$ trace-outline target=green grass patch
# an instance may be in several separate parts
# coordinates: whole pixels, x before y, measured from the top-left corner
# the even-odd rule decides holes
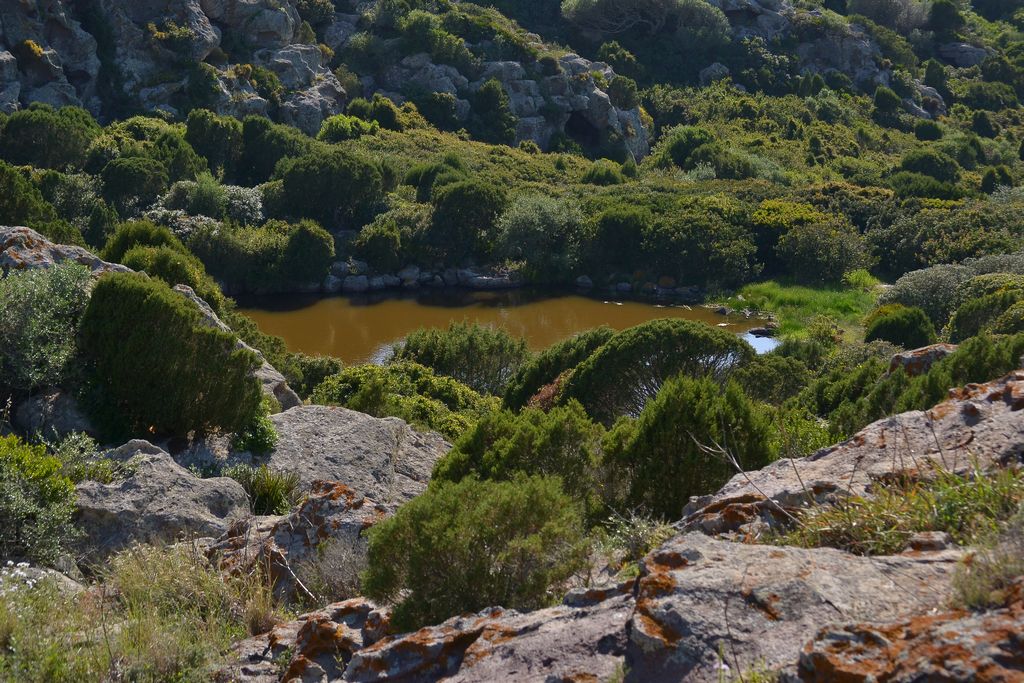
[[[864,317],[874,306],[878,295],[876,281],[867,281],[860,277],[856,286],[826,287],[817,288],[787,283],[783,281],[767,281],[744,286],[727,303],[734,308],[749,308],[771,313],[778,319],[780,336],[789,337],[803,336],[810,322],[816,317],[823,316],[833,319],[846,331],[858,330]]]

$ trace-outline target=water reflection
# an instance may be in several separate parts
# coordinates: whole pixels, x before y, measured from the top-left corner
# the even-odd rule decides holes
[[[391,345],[419,327],[446,327],[450,322],[466,320],[501,326],[512,334],[526,338],[532,349],[539,350],[581,331],[604,325],[620,330],[657,318],[679,318],[700,321],[742,334],[760,352],[766,352],[776,345],[775,339],[755,338],[745,332],[762,325],[763,321],[747,319],[740,315],[722,316],[707,308],[678,305],[658,305],[635,301],[610,301],[571,294],[556,294],[522,290],[506,292],[479,292],[442,290],[406,295],[373,294],[354,297],[279,296],[240,300],[240,311],[254,320],[264,332],[283,337],[292,351],[336,356],[347,363],[381,362]]]

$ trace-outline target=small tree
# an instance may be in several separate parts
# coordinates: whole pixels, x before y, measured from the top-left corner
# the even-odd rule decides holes
[[[891,304],[881,307],[872,313],[865,322],[865,342],[878,340],[887,341],[910,350],[934,343],[936,339],[935,329],[925,312],[919,308],[902,306],[898,304]]]
[[[845,274],[867,266],[868,261],[862,237],[844,220],[832,220],[795,226],[780,239],[775,251],[780,260],[798,281],[817,284],[840,281]]]
[[[239,348],[235,336],[204,324],[198,307],[163,283],[137,274],[114,274],[103,277],[95,288],[81,321],[80,343],[106,407],[116,412],[125,424],[118,425],[134,433],[184,435],[192,431],[239,431],[251,422],[259,409],[261,392],[254,374],[260,363],[253,352]]]
[[[522,366],[512,381],[508,384],[504,397],[505,406],[513,410],[520,410],[543,387],[552,383],[563,373],[574,368],[588,358],[599,348],[610,340],[616,334],[610,327],[603,326],[579,334],[556,344],[536,355]]]
[[[478,90],[474,97],[473,116],[470,123],[470,129],[474,136],[480,140],[494,144],[511,144],[515,138],[516,130],[516,118],[511,111],[509,98],[501,84],[497,79],[490,79]]]
[[[145,157],[120,157],[110,162],[103,170],[101,175],[104,187],[104,197],[118,208],[122,215],[148,207],[167,189],[169,178],[166,168],[159,160]]]
[[[188,115],[185,139],[198,154],[205,158],[212,173],[219,175],[229,176],[233,174],[242,149],[242,123],[233,117],[219,115],[204,109],[193,109]]]
[[[412,332],[395,350],[395,359],[412,361],[428,367],[440,374],[449,376],[481,393],[500,395],[511,379],[530,355],[525,339],[514,337],[503,329],[465,322],[454,322],[446,329],[422,329]]]
[[[0,128],[0,156],[15,165],[30,165],[38,168],[63,169],[70,167],[82,167],[85,163],[87,150],[91,141],[101,133],[101,128],[87,111],[76,107],[67,107],[57,110],[45,105],[34,104],[27,109],[16,112],[8,118],[5,125]]]
[[[455,261],[486,252],[498,217],[504,209],[506,202],[505,192],[481,180],[474,179],[454,182],[434,189],[432,199],[435,209],[428,239]]]
[[[586,564],[587,546],[577,505],[561,491],[558,479],[518,476],[509,481],[480,481],[471,477],[457,483],[439,482],[431,485],[425,493],[401,507],[394,516],[369,529],[369,567],[364,575],[363,590],[372,599],[396,604],[391,623],[399,630],[411,630],[426,624],[438,623],[450,617],[496,605],[519,610],[538,609],[549,602],[548,591],[561,584]]]
[[[666,383],[656,398],[649,403],[636,422],[624,421],[608,434],[608,463],[629,484],[628,505],[640,506],[667,520],[676,520],[691,496],[713,493],[737,473],[737,466],[745,471],[762,467],[771,460],[770,423],[735,383],[730,382],[724,388],[711,378],[693,378],[682,376]]]
[[[500,259],[523,263],[523,272],[531,281],[551,283],[566,281],[574,266],[577,245],[583,229],[583,218],[579,210],[567,202],[539,195],[525,195],[515,198],[497,222],[497,236],[494,255]]]

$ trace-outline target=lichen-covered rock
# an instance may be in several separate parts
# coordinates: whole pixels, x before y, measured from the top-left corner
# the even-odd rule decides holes
[[[855,683],[933,681],[959,682],[980,681],[1024,681],[1024,580],[1018,580],[1003,607],[981,613],[951,612],[921,616],[890,624],[853,624],[823,628],[801,653],[797,675],[789,679],[811,682],[840,681]]]
[[[1020,462],[1024,451],[1024,371],[1016,371],[998,380],[953,390],[950,399],[926,411],[909,411],[871,424],[846,441],[799,460],[781,460],[755,472],[737,475],[715,494],[692,499],[683,511],[683,527],[715,534],[740,531],[755,535],[767,526],[785,523],[793,512],[811,503],[828,503],[849,495],[866,496],[874,483],[901,474],[925,478],[940,470],[961,473],[977,467],[983,468]]]
[[[566,605],[525,613],[494,607],[473,615],[453,618],[437,626],[426,627],[416,632],[387,638],[355,653],[342,680],[361,683],[380,680],[473,682],[506,681],[603,681],[611,679],[621,667],[626,641],[626,624],[631,612],[632,596],[613,593],[594,603],[575,607]]]
[[[338,680],[354,652],[375,643],[385,635],[388,623],[388,613],[362,597],[329,605],[320,610],[302,615],[293,621],[275,626],[269,633],[243,641],[232,649],[231,663],[214,674],[214,680],[220,683],[274,683],[298,681],[305,683],[325,683]]]
[[[242,487],[232,479],[224,478],[201,479],[175,462],[167,453],[145,441],[135,440],[105,454],[108,458],[128,463],[131,474],[122,480],[107,484],[89,481],[77,485],[77,525],[85,532],[80,548],[86,559],[91,561],[101,559],[134,543],[165,543],[177,541],[181,538],[216,537],[223,535],[233,523],[249,515],[248,497]]]
[[[357,493],[387,507],[393,507],[425,491],[435,462],[450,450],[450,446],[439,434],[418,432],[402,420],[395,418],[378,418],[342,408],[311,405],[296,407],[270,417],[280,437],[277,446],[263,462],[272,468],[297,473],[305,488],[319,480],[341,482]]]
[[[248,574],[258,568],[268,572],[274,584],[275,593],[280,599],[311,598],[295,573],[302,563],[315,558],[323,544],[334,543],[351,555],[353,566],[364,564],[368,546],[363,532],[389,514],[389,509],[359,495],[343,484],[332,482],[315,482],[305,501],[293,513],[280,517],[249,518],[239,521],[208,551],[222,570],[234,573]]]
[[[73,433],[83,433],[96,436],[97,432],[91,421],[73,396],[64,390],[55,390],[31,396],[20,402],[14,412],[14,424],[23,434],[38,435],[48,440],[59,440]]]
[[[720,681],[725,667],[737,672],[757,668],[794,671],[801,649],[825,624],[855,621],[890,621],[933,611],[948,595],[950,577],[960,555],[956,552],[918,553],[887,557],[861,557],[833,549],[806,549],[743,544],[714,539],[696,532],[675,537],[645,558],[636,590],[636,607],[630,623],[627,656],[627,681]]]
[[[910,377],[915,377],[927,373],[934,364],[957,350],[957,345],[945,343],[940,343],[895,354],[891,359],[889,371],[891,373],[901,369]]]
[[[95,274],[101,274],[109,272],[131,272],[126,266],[106,262],[82,247],[56,244],[32,229],[25,227],[16,227],[0,226],[0,277],[13,270],[26,270],[48,268],[66,261],[72,261],[87,267]]]

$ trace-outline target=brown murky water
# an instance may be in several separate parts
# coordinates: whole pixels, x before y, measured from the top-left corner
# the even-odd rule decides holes
[[[253,319],[264,332],[283,337],[292,351],[336,356],[347,363],[379,362],[388,356],[389,347],[419,327],[446,327],[450,322],[466,320],[503,327],[512,334],[526,338],[532,349],[539,350],[579,332],[603,325],[621,330],[656,318],[680,318],[718,325],[741,334],[764,323],[737,315],[726,318],[704,307],[665,306],[629,301],[610,301],[574,295],[551,295],[517,291],[494,293],[445,292],[424,294],[414,297],[385,296],[371,297],[265,297],[242,302],[241,312]],[[773,341],[745,336],[761,352],[774,346]]]

